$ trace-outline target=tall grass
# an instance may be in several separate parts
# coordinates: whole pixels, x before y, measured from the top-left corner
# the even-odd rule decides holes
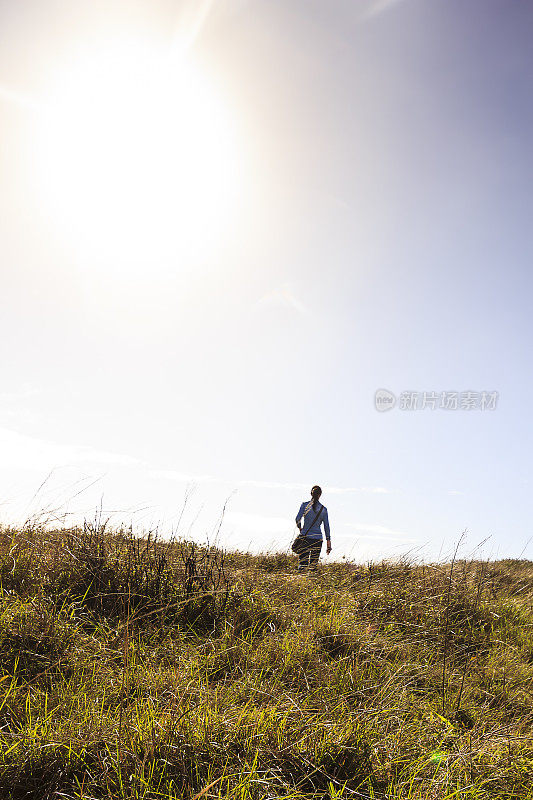
[[[397,800],[469,798],[533,798],[532,690],[533,686],[533,563],[526,561],[477,562],[454,559],[453,566],[409,563],[332,564],[311,575],[295,575],[293,556],[229,553],[188,542],[136,537],[131,529],[107,530],[105,524],[67,530],[0,529],[0,797],[145,800],[189,798],[389,798]]]

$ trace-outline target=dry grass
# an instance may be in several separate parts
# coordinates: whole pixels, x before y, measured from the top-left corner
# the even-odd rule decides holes
[[[0,529],[0,798],[144,798],[387,798],[421,800],[456,798],[533,798],[532,688],[533,684],[533,563],[525,561],[475,562],[457,561],[452,565],[420,565],[407,563],[333,564],[313,575],[295,576],[293,557],[222,552],[188,543],[136,538],[131,530],[107,531],[103,525],[80,530]]]

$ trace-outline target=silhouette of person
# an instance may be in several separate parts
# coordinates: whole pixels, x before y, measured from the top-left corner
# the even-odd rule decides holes
[[[311,501],[302,503],[296,517],[296,525],[307,540],[306,546],[299,554],[298,572],[302,572],[307,569],[316,570],[322,546],[322,532],[321,527],[323,523],[327,546],[327,555],[332,551],[328,513],[326,507],[319,502],[322,491],[319,485],[314,485],[311,490]]]

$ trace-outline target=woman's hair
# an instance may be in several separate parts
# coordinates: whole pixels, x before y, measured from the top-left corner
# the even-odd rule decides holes
[[[317,503],[321,495],[322,491],[321,487],[317,485],[314,485],[311,490],[311,495],[313,499],[313,505],[312,503],[313,510],[316,510]]]

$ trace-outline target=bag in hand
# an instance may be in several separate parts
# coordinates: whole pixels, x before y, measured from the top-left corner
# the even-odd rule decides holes
[[[302,552],[309,546],[311,540],[304,536],[300,533],[295,539],[292,544],[292,550],[294,553],[299,555]]]

